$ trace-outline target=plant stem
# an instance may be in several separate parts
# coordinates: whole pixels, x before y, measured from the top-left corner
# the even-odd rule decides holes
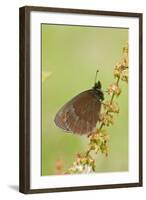
[[[86,151],[85,155],[88,156],[92,150],[92,148],[90,148]],[[110,105],[111,105],[114,99],[115,95],[115,93],[113,93],[110,101]],[[98,130],[102,130],[102,129],[104,125],[104,123],[102,122]],[[119,85],[120,77],[118,77],[116,83],[117,87]],[[108,109],[105,114],[108,114],[109,113]]]

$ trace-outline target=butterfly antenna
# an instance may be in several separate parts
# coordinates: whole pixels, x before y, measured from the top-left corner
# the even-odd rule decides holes
[[[100,70],[97,70],[95,75],[95,79],[94,86],[95,84],[97,79],[97,75],[99,71]]]

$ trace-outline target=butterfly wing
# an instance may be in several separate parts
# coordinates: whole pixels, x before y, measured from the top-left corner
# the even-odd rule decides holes
[[[70,132],[72,132],[78,134],[88,134],[92,132],[96,128],[96,124],[99,119],[99,117],[101,106],[101,102],[97,99],[93,90],[89,90],[85,91],[76,96],[62,107],[58,112],[55,117],[54,121],[57,126],[65,131]]]

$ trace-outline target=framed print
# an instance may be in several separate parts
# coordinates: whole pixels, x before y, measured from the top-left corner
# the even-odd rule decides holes
[[[25,193],[58,192],[65,191],[88,190],[125,187],[133,187],[142,186],[142,13],[136,13],[104,11],[69,9],[60,8],[32,7],[27,6],[20,8],[20,192]]]

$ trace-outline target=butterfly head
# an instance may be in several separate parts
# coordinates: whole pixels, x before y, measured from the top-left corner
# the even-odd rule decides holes
[[[100,70],[97,70],[95,76],[95,80],[93,88],[92,87],[94,94],[95,94],[98,101],[103,101],[104,99],[104,95],[101,89],[102,87],[101,82],[100,81],[96,81],[97,79],[97,75],[99,71]]]
[[[98,100],[103,101],[104,99],[104,95],[102,89],[101,91],[102,86],[100,81],[97,82],[96,81],[93,88],[92,88]]]
[[[94,87],[95,91],[97,88],[97,90],[101,90],[101,86],[102,88],[101,83],[100,81],[96,82],[95,81]]]

